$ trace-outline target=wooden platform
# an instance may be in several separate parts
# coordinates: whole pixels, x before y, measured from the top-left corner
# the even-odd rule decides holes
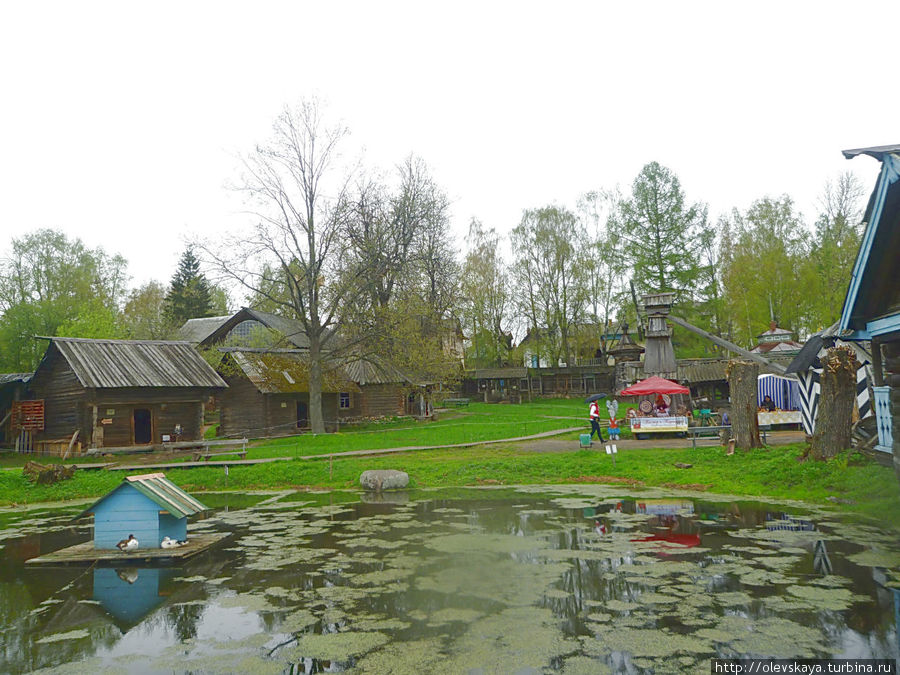
[[[203,533],[189,536],[188,542],[185,546],[172,549],[140,549],[127,553],[114,549],[94,549],[92,541],[82,543],[26,560],[26,565],[42,565],[53,566],[82,565],[96,563],[103,565],[120,565],[133,566],[146,563],[155,563],[166,564],[185,560],[206,550],[230,535],[227,533]]]

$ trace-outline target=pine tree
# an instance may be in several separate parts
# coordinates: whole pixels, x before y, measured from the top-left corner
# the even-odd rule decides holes
[[[200,263],[194,254],[192,248],[188,247],[182,255],[176,272],[172,279],[169,291],[165,300],[165,316],[169,324],[176,327],[180,326],[189,319],[207,317],[213,315],[210,283],[200,271]]]

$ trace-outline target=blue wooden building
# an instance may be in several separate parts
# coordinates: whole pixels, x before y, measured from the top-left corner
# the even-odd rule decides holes
[[[159,549],[163,537],[179,540],[187,539],[187,517],[209,510],[203,504],[176,486],[161,473],[129,476],[114,490],[99,500],[76,518],[94,515],[94,549],[114,549],[117,543],[132,534],[139,542],[139,549]]]
[[[865,227],[858,255],[853,270],[838,327],[843,339],[871,341],[874,399],[880,449],[892,453],[895,470],[900,477],[900,353],[900,229],[900,144],[844,151],[848,159],[862,154],[870,156],[881,162],[881,171],[863,217]]]

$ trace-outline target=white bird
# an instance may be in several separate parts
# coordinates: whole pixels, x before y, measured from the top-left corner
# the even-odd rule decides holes
[[[124,539],[117,543],[117,547],[124,552],[132,551],[137,549],[139,545],[138,541],[133,534],[129,534],[128,539]]]
[[[175,548],[183,546],[187,544],[187,540],[174,540],[167,536],[162,539],[160,546],[165,549]]]
[[[126,568],[121,570],[117,569],[116,572],[118,577],[129,584],[133,584],[137,580],[139,572],[138,569],[132,568]]]

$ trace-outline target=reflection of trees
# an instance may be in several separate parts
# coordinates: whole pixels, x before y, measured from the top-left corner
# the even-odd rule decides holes
[[[165,624],[174,632],[177,637],[178,641],[183,642],[197,637],[197,627],[206,609],[205,605],[191,604],[184,604],[167,607],[165,615]]]

